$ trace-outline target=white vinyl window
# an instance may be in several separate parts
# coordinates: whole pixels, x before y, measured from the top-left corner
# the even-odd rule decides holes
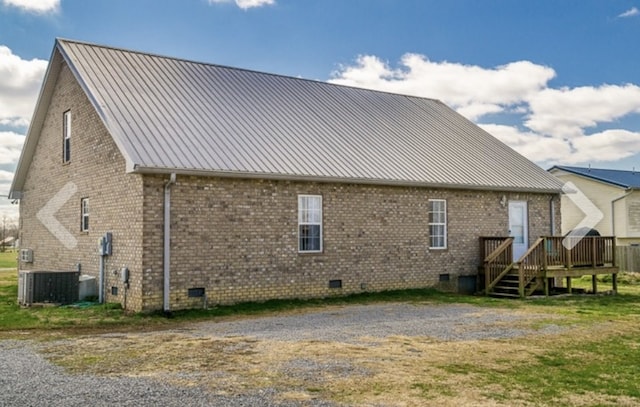
[[[70,162],[71,146],[71,111],[65,111],[63,114],[63,163],[67,163]]]
[[[299,246],[298,248],[299,252],[322,252],[322,196],[318,195],[298,195],[298,212]]]
[[[428,219],[429,223],[429,237],[430,241],[429,246],[432,249],[447,249],[447,217],[446,200],[442,199],[429,199],[429,215]]]
[[[89,231],[89,199],[87,198],[82,198],[81,201],[81,231],[86,232],[84,231]]]

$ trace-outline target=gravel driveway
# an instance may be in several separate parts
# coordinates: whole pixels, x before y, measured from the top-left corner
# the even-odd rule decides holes
[[[194,323],[175,331],[194,337],[247,337],[257,340],[300,341],[319,341],[353,343],[382,341],[389,336],[427,337],[443,341],[457,341],[510,338],[533,334],[556,333],[562,328],[550,324],[536,331],[514,328],[514,322],[537,317],[533,315],[466,305],[449,305],[386,303],[380,304],[331,307],[317,311],[306,311],[293,315],[244,318],[233,321]],[[41,344],[29,341],[0,341],[0,406],[181,406],[335,406],[324,400],[278,401],[276,389],[264,389],[236,395],[213,394],[203,388],[175,386],[158,380],[140,378],[69,374],[59,367],[51,364],[39,353]],[[298,360],[291,369],[291,374],[305,371],[297,364],[306,364],[307,360]],[[106,334],[105,338],[115,334]]]

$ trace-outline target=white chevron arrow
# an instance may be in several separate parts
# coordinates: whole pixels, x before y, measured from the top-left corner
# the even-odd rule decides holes
[[[586,215],[582,220],[563,240],[563,246],[568,249],[572,249],[581,239],[585,237],[589,230],[595,227],[603,218],[603,213],[594,205],[592,201],[588,199],[577,186],[571,182],[568,182],[564,184],[562,189],[566,196]]]
[[[46,204],[46,205],[37,212],[36,216],[41,223],[68,249],[74,249],[77,245],[77,240],[55,217],[56,212],[77,192],[77,188],[76,184],[72,182],[67,182]]]

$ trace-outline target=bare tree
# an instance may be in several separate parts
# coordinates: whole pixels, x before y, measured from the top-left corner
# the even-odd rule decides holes
[[[5,241],[7,237],[6,235],[7,227],[7,216],[3,214],[2,222],[2,226],[0,232],[1,232],[0,237],[0,252],[5,252],[6,250],[6,243]]]

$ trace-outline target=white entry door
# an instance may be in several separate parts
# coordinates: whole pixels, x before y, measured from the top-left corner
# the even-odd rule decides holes
[[[528,248],[528,228],[527,201],[509,201],[509,235],[514,238],[513,245],[513,253],[514,261],[518,260],[526,251]]]

